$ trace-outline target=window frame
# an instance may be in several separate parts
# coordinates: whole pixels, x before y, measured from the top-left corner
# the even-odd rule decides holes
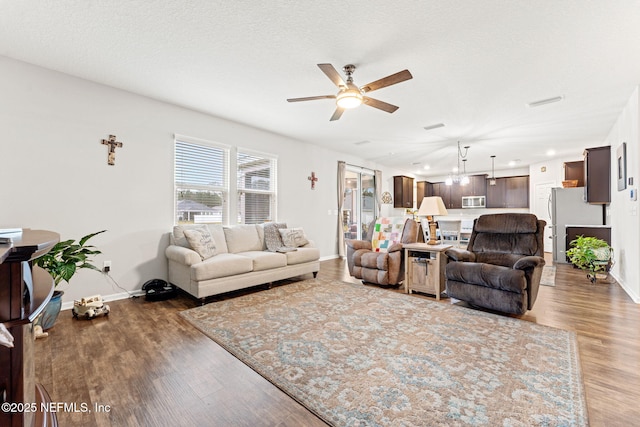
[[[178,143],[193,145],[209,149],[219,150],[223,153],[222,167],[221,165],[223,182],[222,185],[203,185],[199,184],[187,185],[182,186],[191,189],[202,190],[222,193],[222,200],[221,219],[219,223],[224,224],[228,223],[229,213],[229,205],[230,183],[229,179],[230,163],[232,147],[228,145],[197,138],[176,134],[174,137],[174,156],[173,167],[174,171],[173,190],[173,210],[174,224],[180,224],[178,217],[178,192],[179,188],[178,181],[177,169],[178,158],[177,153]],[[214,224],[219,222],[210,222]]]
[[[241,212],[240,203],[243,194],[263,194],[270,195],[269,210],[269,218],[260,219],[257,223],[277,220],[278,182],[277,178],[278,156],[274,154],[256,150],[224,144],[203,139],[175,134],[173,151],[174,155],[173,162],[174,177],[173,182],[173,221],[175,225],[185,223],[190,224],[195,222],[185,222],[179,221],[178,212],[178,192],[179,188],[178,181],[178,156],[177,149],[179,143],[195,145],[220,150],[224,153],[222,166],[224,183],[220,185],[181,185],[189,189],[196,189],[222,193],[222,218],[220,222],[211,222],[224,225],[237,224],[246,224],[246,212]],[[255,156],[260,160],[269,160],[269,189],[245,188],[237,184],[240,177],[239,170],[240,156]]]

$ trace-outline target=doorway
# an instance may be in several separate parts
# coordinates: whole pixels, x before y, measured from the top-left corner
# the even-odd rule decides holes
[[[552,236],[552,223],[550,205],[551,189],[557,186],[555,182],[548,182],[546,183],[540,183],[535,185],[535,196],[534,209],[533,213],[540,219],[546,221],[547,225],[545,228],[544,239],[544,252],[552,252],[553,243]]]
[[[374,171],[362,168],[347,165],[345,173],[345,195],[342,213],[342,222],[345,239],[363,239],[367,233],[367,227],[375,217],[376,207],[376,187]]]

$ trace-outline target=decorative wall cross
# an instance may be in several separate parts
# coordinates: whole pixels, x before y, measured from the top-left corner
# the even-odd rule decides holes
[[[101,144],[105,145],[109,145],[108,150],[108,165],[114,165],[115,163],[115,149],[118,147],[122,147],[124,143],[116,141],[116,136],[114,135],[109,135],[109,139],[108,140],[102,139]]]
[[[307,179],[311,181],[311,188],[312,190],[315,189],[315,182],[319,180],[318,179],[315,174],[315,172],[311,172],[311,176],[307,177],[309,178]]]

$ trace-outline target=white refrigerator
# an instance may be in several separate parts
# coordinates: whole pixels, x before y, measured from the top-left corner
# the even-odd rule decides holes
[[[584,187],[577,187],[575,188],[552,188],[549,203],[549,212],[552,223],[553,257],[555,263],[567,263],[566,258],[566,235],[566,225],[577,226],[604,225],[604,205],[589,204],[584,201]]]

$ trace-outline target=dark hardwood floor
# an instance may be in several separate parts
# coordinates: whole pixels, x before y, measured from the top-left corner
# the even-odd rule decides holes
[[[178,316],[180,311],[200,304],[184,294],[174,299],[161,302],[147,302],[142,298],[110,302],[111,312],[108,318],[97,318],[90,321],[74,320],[70,311],[63,311],[48,338],[36,340],[36,379],[46,387],[53,401],[77,405],[77,412],[62,411],[57,414],[60,426],[323,426],[323,422]],[[555,287],[542,286],[534,309],[520,317],[525,320],[577,332],[590,422],[591,426],[640,426],[640,309],[616,283],[590,284],[582,272],[565,265],[558,265]],[[321,263],[319,277],[357,282],[348,276],[344,260],[329,260]],[[91,410],[83,413],[83,402]],[[451,299],[443,299],[441,303],[452,304]],[[414,294],[418,298],[429,298]]]

